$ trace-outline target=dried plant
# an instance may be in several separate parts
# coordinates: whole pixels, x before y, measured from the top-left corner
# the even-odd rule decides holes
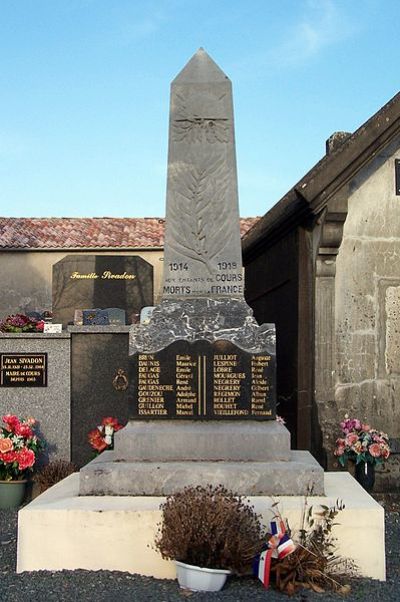
[[[275,573],[276,587],[281,591],[290,595],[294,594],[298,589],[307,588],[320,593],[331,590],[341,594],[347,594],[350,590],[350,586],[344,582],[357,574],[357,567],[353,561],[336,555],[336,541],[332,534],[333,526],[339,523],[334,522],[339,512],[345,508],[344,504],[339,500],[332,506],[321,505],[317,508],[310,506],[307,510],[307,498],[306,498],[301,527],[299,531],[299,540],[296,550],[290,555],[281,560],[274,561],[270,571]]]
[[[250,571],[253,559],[260,551],[266,538],[266,533],[260,519],[252,506],[248,505],[242,497],[236,495],[221,485],[214,487],[210,485],[204,487],[186,487],[181,491],[167,497],[166,502],[161,505],[162,515],[162,522],[159,526],[154,545],[164,559],[173,559],[193,565],[208,568],[228,569],[237,574],[243,574]]]
[[[72,463],[61,459],[50,462],[35,475],[35,481],[38,485],[41,493],[52,486],[65,478],[77,470],[76,466]]]

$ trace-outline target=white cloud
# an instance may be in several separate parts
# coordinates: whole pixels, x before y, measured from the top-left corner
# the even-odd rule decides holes
[[[305,10],[300,20],[285,32],[285,38],[278,46],[271,50],[269,60],[277,61],[280,66],[300,64],[315,56],[327,46],[337,43],[354,32],[354,27],[339,9],[338,3],[331,0],[308,0],[305,4]]]
[[[360,26],[355,24],[345,12],[336,0],[302,0],[302,9],[297,19],[286,25],[287,18],[285,14],[285,24],[282,28],[280,38],[273,47],[261,52],[256,56],[248,56],[242,61],[236,64],[236,74],[239,70],[245,78],[250,66],[253,74],[256,70],[260,73],[264,68],[270,71],[288,67],[295,67],[303,64],[317,56],[327,47],[338,43],[354,34]]]

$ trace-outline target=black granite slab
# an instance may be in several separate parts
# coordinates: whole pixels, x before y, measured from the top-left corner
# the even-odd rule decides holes
[[[88,433],[99,425],[104,417],[111,416],[116,417],[121,424],[125,424],[129,416],[129,408],[127,391],[128,377],[128,328],[124,326],[88,326],[84,327],[69,327],[71,334],[71,459],[79,468],[93,458],[93,451],[88,442]]]
[[[74,314],[76,309],[100,308],[98,309],[117,308],[126,311],[127,322],[132,323],[142,307],[153,304],[153,269],[152,265],[140,257],[133,255],[68,255],[53,266],[53,322],[62,322],[64,326],[74,321]]]
[[[183,419],[198,420],[241,419],[270,420],[276,418],[275,387],[275,356],[267,353],[249,353],[228,341],[220,340],[213,343],[203,340],[192,342],[180,340],[155,353],[138,353],[130,356],[130,378],[129,399],[131,418],[138,419]]]

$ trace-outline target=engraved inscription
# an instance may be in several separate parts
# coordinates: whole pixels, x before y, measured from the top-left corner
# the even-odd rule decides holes
[[[0,354],[0,386],[7,387],[47,387],[47,353],[33,354],[26,354],[11,353],[9,354]]]
[[[137,354],[131,357],[131,382],[138,384],[132,387],[129,394],[135,418],[231,419],[236,418],[270,419],[274,417],[275,407],[274,395],[275,365],[272,357],[264,354],[253,354],[245,352],[228,341],[219,341],[212,343],[203,340],[192,343],[184,341],[177,341],[161,351],[153,354]]]
[[[160,361],[154,357],[156,355],[140,354],[138,361],[138,374],[137,378],[138,386],[138,414],[142,416],[167,416],[167,411],[165,405],[165,393],[168,391],[173,391],[173,384],[162,384],[160,381]]]
[[[246,377],[246,373],[237,371],[238,365],[238,354],[215,354],[213,362],[214,380],[214,400],[213,409],[215,414],[221,416],[247,416],[250,410],[240,408],[238,404],[241,398],[242,388],[242,382]]]

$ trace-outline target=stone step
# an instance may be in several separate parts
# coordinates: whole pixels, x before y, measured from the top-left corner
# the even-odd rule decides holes
[[[169,421],[132,421],[123,429],[116,433],[114,446],[116,458],[122,458],[128,461],[188,461],[288,461],[290,456],[290,433],[284,426],[275,421],[205,421],[201,422],[173,420]]]
[[[115,452],[104,452],[80,471],[80,495],[149,496],[165,496],[176,492],[186,486],[209,485],[223,485],[240,495],[304,495],[309,494],[324,495],[324,476],[323,469],[307,451],[292,451],[288,462],[273,461],[267,462],[213,462],[197,461],[177,462],[115,461]]]

